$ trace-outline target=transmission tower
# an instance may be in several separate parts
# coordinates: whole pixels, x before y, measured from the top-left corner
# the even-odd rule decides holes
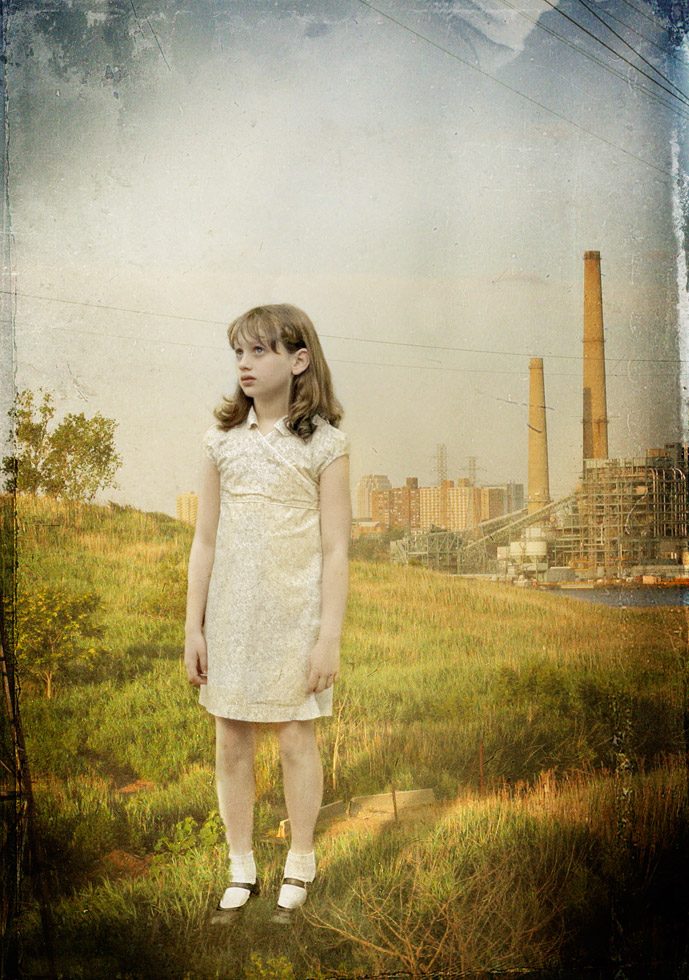
[[[436,455],[436,470],[437,484],[439,485],[447,479],[447,446],[444,444],[437,444]]]

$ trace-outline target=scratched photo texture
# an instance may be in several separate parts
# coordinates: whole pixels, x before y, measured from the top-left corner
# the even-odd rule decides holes
[[[21,884],[6,872],[4,969],[7,976],[262,978],[501,975],[686,976],[689,861],[687,638],[683,588],[646,590],[593,589],[593,600],[530,585],[557,537],[566,539],[549,577],[620,578],[646,562],[680,566],[686,553],[687,280],[689,67],[686,6],[669,0],[78,0],[27,2],[4,8],[3,440],[11,435],[8,410],[22,404],[26,437],[39,457],[58,445],[67,418],[82,437],[99,418],[112,439],[110,480],[91,491],[51,494],[39,485],[3,499],[17,530],[17,646],[6,655],[21,682],[20,717],[6,713],[6,826]],[[271,920],[288,845],[280,763],[273,734],[260,737],[256,760],[255,854],[264,890],[234,920],[214,925],[211,912],[229,881],[225,840],[215,798],[213,727],[182,670],[186,571],[200,464],[201,438],[221,397],[236,388],[226,324],[251,306],[278,301],[303,307],[319,330],[349,438],[354,519],[349,600],[333,716],[317,723],[324,773],[324,805],[335,804],[316,826],[317,876],[301,914],[287,927]],[[586,440],[605,438],[588,452],[610,479],[605,514],[593,506],[575,523]],[[597,332],[588,349],[598,381],[584,381],[584,277],[587,266]],[[505,532],[500,514],[551,508]],[[660,483],[669,501],[660,517],[646,506]]]

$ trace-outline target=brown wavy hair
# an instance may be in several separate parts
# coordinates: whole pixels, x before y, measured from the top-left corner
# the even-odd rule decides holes
[[[316,413],[337,428],[344,412],[334,394],[331,375],[312,321],[301,309],[289,304],[272,304],[253,308],[232,321],[227,332],[230,346],[234,349],[238,340],[246,341],[254,339],[275,352],[279,342],[290,354],[305,347],[309,354],[309,364],[303,372],[291,378],[287,424],[289,429],[307,442],[316,428],[313,418]],[[238,384],[232,397],[225,397],[214,412],[220,428],[226,431],[243,423],[246,419],[253,401]]]

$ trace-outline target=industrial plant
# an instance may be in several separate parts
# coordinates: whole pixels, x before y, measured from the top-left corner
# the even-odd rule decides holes
[[[608,425],[600,251],[584,252],[583,399],[583,455],[581,481],[571,494],[554,502],[550,497],[544,368],[542,358],[532,358],[529,366],[528,483],[526,507],[461,530],[413,532],[391,543],[391,558],[400,564],[413,562],[454,573],[489,574],[523,583],[536,582],[554,585],[579,582],[636,580],[651,583],[689,579],[689,446],[678,442],[647,450],[644,457],[608,458]]]

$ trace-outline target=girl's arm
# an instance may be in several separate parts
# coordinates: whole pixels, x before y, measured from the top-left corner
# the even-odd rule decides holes
[[[204,456],[202,466],[196,525],[189,560],[184,660],[189,682],[196,687],[206,683],[207,659],[206,645],[203,628],[208,589],[214,560],[216,536],[219,517],[220,501],[219,474],[214,462]]]
[[[331,686],[338,676],[339,667],[341,630],[345,612],[348,587],[348,556],[352,517],[349,483],[349,461],[347,456],[340,456],[324,469],[320,478],[320,516],[323,563],[322,568],[322,590],[320,627],[319,638],[311,653],[311,668],[307,684],[307,691],[318,693]]]

